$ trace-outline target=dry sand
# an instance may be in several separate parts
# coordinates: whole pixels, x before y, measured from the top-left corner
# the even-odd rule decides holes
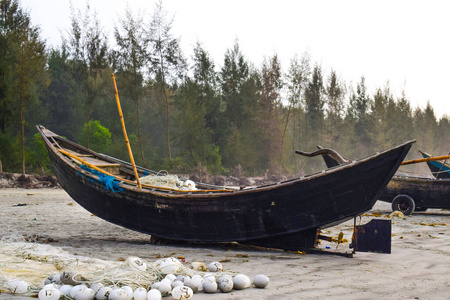
[[[158,258],[168,256],[184,256],[187,262],[200,261],[207,264],[213,261],[221,261],[225,269],[249,275],[265,274],[271,279],[270,284],[264,289],[253,288],[225,293],[206,294],[202,292],[194,294],[193,299],[399,299],[450,299],[450,211],[433,209],[402,218],[392,218],[392,254],[383,254],[358,252],[351,258],[332,255],[301,254],[291,252],[259,250],[234,247],[227,248],[210,246],[206,247],[183,245],[149,245],[149,236],[122,228],[104,221],[92,215],[77,204],[61,189],[11,189],[0,189],[0,239],[19,233],[30,236],[36,234],[43,239],[52,239],[56,241],[46,244],[32,244],[51,256],[61,254],[67,258],[66,267],[77,265],[86,269],[102,266],[106,269],[123,264],[122,260],[130,256],[137,256],[148,262],[155,262]],[[15,277],[41,283],[46,277],[59,271],[44,262],[37,270],[31,267],[38,259],[23,259],[30,243],[10,243],[0,242],[0,282]],[[368,215],[363,217],[364,224],[374,217],[385,218],[391,214],[390,204],[379,201]],[[335,237],[343,230],[347,239],[351,238],[352,221],[332,228],[327,234]],[[3,293],[0,299],[26,300],[31,298]],[[346,244],[338,246],[340,251],[352,252]],[[330,244],[332,250],[336,248],[336,244]]]

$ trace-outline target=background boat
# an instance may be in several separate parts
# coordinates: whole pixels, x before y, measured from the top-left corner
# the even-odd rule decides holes
[[[438,160],[434,161],[427,161],[427,164],[430,170],[434,177],[439,178],[449,178],[450,180],[450,165],[445,161]],[[426,158],[430,158],[433,156],[423,151],[419,150],[419,151],[425,159]]]

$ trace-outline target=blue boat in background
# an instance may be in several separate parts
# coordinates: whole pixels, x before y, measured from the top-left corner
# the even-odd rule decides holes
[[[446,162],[448,161],[447,160],[441,161],[443,160],[433,160],[431,161],[427,161],[427,164],[430,170],[435,178],[450,178],[450,164]],[[433,156],[423,151],[419,150],[419,151],[422,155],[425,158],[429,158]]]

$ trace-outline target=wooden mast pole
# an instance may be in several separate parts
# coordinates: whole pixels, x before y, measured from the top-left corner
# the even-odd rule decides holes
[[[118,91],[114,75],[112,72],[112,77],[114,85],[115,93],[116,100],[122,127],[125,140],[128,150],[130,158],[133,168],[137,184],[140,189],[142,187],[140,182],[138,173],[136,167],[131,148],[130,143],[128,139],[127,133],[126,131],[124,119],[121,107],[119,98]]]
[[[408,161],[404,161],[401,165],[405,165],[417,163],[424,162],[434,161],[441,160],[445,160],[450,158],[450,155],[446,155],[444,156],[430,157],[421,159],[417,159]]]

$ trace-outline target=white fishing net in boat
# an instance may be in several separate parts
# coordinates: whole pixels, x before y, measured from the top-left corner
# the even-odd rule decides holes
[[[170,174],[166,171],[161,171],[156,174],[152,174],[140,177],[141,184],[150,185],[150,186],[168,188],[178,190],[197,190],[194,182],[190,180],[183,181],[179,179],[177,175]]]
[[[140,177],[140,180],[141,184],[145,184],[153,186],[169,188],[178,189],[182,181],[180,180],[179,179],[177,175],[168,174],[167,172],[163,171],[160,172],[156,174],[151,174],[146,176]]]

